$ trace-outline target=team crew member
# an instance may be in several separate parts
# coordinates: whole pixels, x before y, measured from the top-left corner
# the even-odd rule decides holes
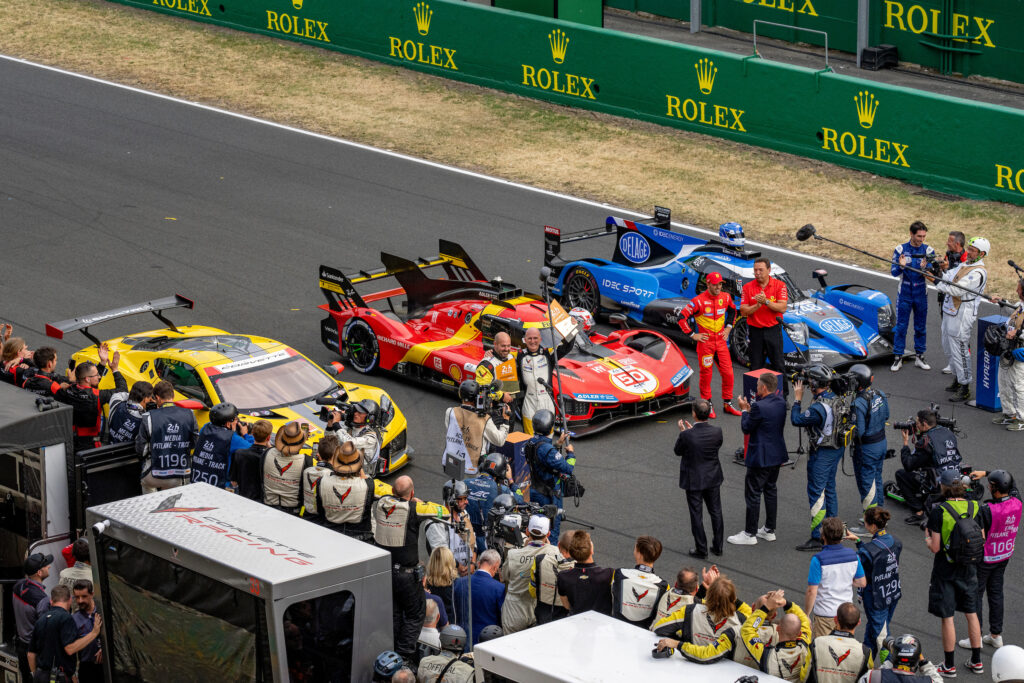
[[[65,680],[73,682],[77,666],[77,659],[75,655],[93,642],[99,636],[102,625],[102,617],[97,615],[91,630],[84,636],[79,637],[77,626],[70,613],[72,598],[70,589],[59,584],[50,591],[50,610],[41,616],[34,626],[28,654],[29,666],[33,673],[33,681]]]
[[[998,374],[999,396],[1002,408],[1002,416],[992,419],[993,423],[1005,426],[1008,431],[1024,431],[1024,363],[1017,360],[1012,351],[1000,358],[1000,370]],[[1018,302],[1008,320],[1006,338],[1014,341],[1011,349],[1018,345],[1024,329],[1024,280],[1018,280],[1017,289]],[[998,303],[1004,301],[1002,298],[993,296],[992,301]]]
[[[119,350],[110,356],[108,346],[104,343],[99,346],[98,355],[100,362],[99,366],[87,361],[79,364],[75,369],[75,385],[60,390],[54,395],[58,401],[72,406],[72,415],[74,438],[74,447],[76,451],[102,446],[100,439],[102,433],[103,405],[108,403],[115,393],[128,392],[127,384],[118,369],[120,357]],[[108,361],[115,385],[114,389],[97,389],[102,377],[107,371]]]
[[[302,494],[302,474],[308,468],[313,466],[313,459],[309,456],[301,453],[307,434],[295,420],[284,425],[276,434],[275,445],[265,453],[263,465],[263,475],[264,503],[271,506],[292,514],[297,514]]]
[[[694,604],[697,599],[697,593],[701,586],[700,580],[695,570],[689,567],[679,569],[674,585],[665,592],[660,598],[651,623],[650,630],[654,631],[658,623],[674,612]]]
[[[342,446],[335,432],[326,432],[317,445],[317,453],[312,466],[304,470],[302,476],[302,505],[299,515],[319,524],[325,524],[319,487],[323,477],[333,474],[338,454]],[[262,459],[260,463],[262,468]]]
[[[12,605],[16,628],[15,648],[23,681],[32,681],[32,673],[28,659],[29,645],[35,625],[40,615],[49,608],[49,598],[42,583],[49,577],[53,556],[35,553],[27,557],[23,567],[24,578],[15,583],[12,592]]]
[[[970,660],[964,666],[974,673],[982,673],[980,623],[976,612],[977,600],[977,565],[963,561],[953,543],[954,528],[961,532],[962,526],[958,518],[962,516],[976,520],[979,510],[978,502],[965,500],[965,488],[958,470],[948,469],[941,473],[940,484],[944,501],[932,509],[928,516],[926,539],[927,547],[935,554],[929,586],[928,612],[941,619],[944,662],[937,670],[943,677],[956,677],[955,648],[956,643],[954,614],[957,610],[965,614],[968,626],[968,635],[972,653]],[[979,536],[983,533],[976,527]]]
[[[858,555],[868,583],[861,592],[866,623],[863,643],[877,653],[881,644],[888,636],[888,631],[897,605],[902,595],[899,568],[899,561],[903,543],[884,529],[892,515],[884,507],[876,506],[865,511],[864,524],[866,531],[872,535],[871,541],[856,540]]]
[[[372,509],[374,539],[377,545],[389,551],[392,558],[393,625],[395,650],[407,660],[411,660],[416,653],[416,643],[425,617],[425,600],[421,574],[418,564],[419,535],[421,524],[431,518],[438,517],[449,518],[448,510],[443,506],[432,503],[426,503],[415,497],[413,480],[407,476],[400,476],[394,481],[392,493],[384,495],[374,502]]]
[[[612,582],[612,616],[646,629],[651,625],[661,598],[668,591],[668,583],[659,577],[654,571],[654,564],[661,555],[663,547],[659,540],[651,536],[644,535],[637,538],[633,551],[635,563],[634,569],[622,568],[614,572]]]
[[[775,591],[759,598],[761,606],[754,610],[741,627],[741,635],[743,643],[762,671],[794,683],[803,683],[807,678],[810,667],[810,656],[811,629],[809,620],[801,608],[794,603],[786,601],[783,591]],[[786,612],[775,629],[774,644],[766,645],[758,631],[768,619],[769,613],[782,606]]]
[[[442,651],[438,654],[425,657],[421,660],[417,672],[417,680],[421,683],[473,683],[475,675],[471,657],[462,658],[468,639],[466,632],[461,626],[450,624],[441,629],[440,638]]]
[[[924,658],[919,640],[914,635],[904,634],[887,643],[889,655],[888,659],[879,669],[873,669],[860,678],[859,683],[943,683],[935,665]]]
[[[936,258],[934,250],[924,243],[928,229],[924,223],[916,220],[909,228],[910,238],[908,242],[896,246],[893,253],[891,269],[891,275],[900,279],[897,301],[897,319],[894,331],[894,360],[890,369],[894,372],[901,370],[911,312],[914,318],[914,327],[915,365],[924,370],[931,369],[924,359],[926,349],[927,283],[923,274],[907,270],[907,266],[919,270],[925,269],[929,261]]]
[[[198,426],[192,411],[174,404],[174,388],[170,382],[161,379],[154,387],[156,407],[145,414],[135,442],[137,451],[143,458],[143,477],[141,482],[143,493],[173,488],[189,483],[191,476],[191,453],[198,436]]]
[[[946,295],[943,305],[942,332],[943,349],[949,361],[949,365],[956,378],[947,389],[955,394],[949,399],[954,402],[964,402],[970,399],[971,365],[970,344],[972,332],[981,300],[979,294],[984,292],[987,282],[987,272],[983,260],[991,248],[988,240],[981,237],[973,237],[967,247],[968,260],[944,274],[941,281],[930,278],[938,289]],[[950,283],[955,283],[966,288],[953,287]]]
[[[391,487],[368,476],[363,468],[362,456],[350,441],[341,445],[331,463],[333,471],[322,478],[316,490],[319,509],[326,525],[348,536],[367,542],[373,541],[374,521],[372,514],[373,503],[381,496],[392,492]]]
[[[31,369],[33,353],[27,346],[23,338],[17,337],[7,337],[3,343],[1,359],[2,367],[0,367],[0,379],[10,384],[18,386],[23,382],[25,373]]]
[[[571,541],[575,531],[569,530],[562,533],[558,540],[557,552],[539,552],[535,559],[531,570],[530,587],[530,594],[536,598],[535,616],[537,624],[544,624],[568,616],[568,611],[562,604],[557,584],[557,578],[560,573],[574,567],[575,562],[570,553]]]
[[[41,396],[54,396],[60,389],[67,389],[70,385],[63,377],[55,373],[57,361],[57,351],[51,347],[42,347],[33,352],[33,365],[24,372],[20,386]],[[113,397],[110,404],[113,406]]]
[[[557,580],[557,587],[564,607],[573,615],[591,610],[610,615],[612,609],[610,588],[613,575],[613,569],[597,566],[594,557],[594,545],[590,535],[586,531],[576,530],[572,536],[569,549],[571,555],[575,562],[575,567],[559,573]]]
[[[771,277],[771,261],[762,257],[755,260],[753,267],[754,279],[744,285],[739,314],[747,317],[749,345],[750,368],[754,370],[768,367],[779,372],[785,372],[782,331],[780,320],[788,305],[788,295],[786,285],[779,280]]]
[[[849,371],[857,377],[857,394],[852,403],[852,408],[856,430],[854,439],[853,462],[858,490],[861,497],[861,503],[864,510],[883,503],[884,495],[884,487],[882,477],[886,448],[885,426],[889,416],[889,409],[886,395],[879,390],[872,388],[873,376],[869,368],[862,364],[855,364]]]
[[[961,459],[956,436],[946,427],[937,425],[937,415],[934,411],[926,409],[918,412],[915,421],[916,438],[913,451],[910,450],[910,432],[904,429],[901,456],[903,468],[895,472],[895,479],[908,507],[916,513],[905,519],[907,524],[918,525],[924,522],[925,498],[937,490],[939,476],[946,469],[959,470]]]
[[[723,277],[719,272],[712,272],[706,275],[707,289],[695,296],[679,315],[679,325],[681,330],[697,342],[697,353],[700,369],[700,396],[710,402],[713,365],[717,363],[722,385],[723,411],[732,415],[740,415],[740,411],[732,406],[733,388],[733,371],[728,342],[736,314],[735,306],[731,295],[722,292]],[[693,316],[696,332],[690,327],[689,320]],[[712,405],[710,419],[716,418]]]
[[[807,410],[801,413],[801,404],[804,388],[802,381],[797,381],[794,388],[795,402],[791,410],[791,425],[808,429],[811,443],[807,466],[807,489],[811,519],[811,536],[809,540],[798,546],[797,550],[817,550],[821,548],[821,525],[825,517],[835,517],[838,513],[838,499],[836,487],[836,474],[846,448],[837,429],[837,417],[835,413],[836,395],[828,388],[832,373],[826,366],[816,365],[807,369],[810,385],[814,395],[814,400]]]
[[[382,440],[377,424],[377,419],[380,413],[378,405],[372,399],[363,399],[351,405],[351,423],[343,422],[341,411],[333,411],[330,415],[326,429],[330,431],[337,431],[340,442],[344,443],[350,441],[361,453],[364,460],[364,470],[371,474],[376,474]]]
[[[1012,556],[1022,514],[1022,504],[1019,492],[1014,484],[1012,476],[1003,469],[986,473],[980,471],[972,472],[972,478],[987,477],[992,497],[979,511],[980,522],[985,532],[984,561],[977,566],[978,589],[977,594],[977,611],[979,624],[983,624],[983,596],[988,595],[990,631],[983,638],[983,644],[998,648],[1003,647],[1004,577],[1006,567]],[[961,647],[970,648],[970,638],[959,641]]]
[[[137,436],[145,413],[155,401],[152,385],[148,381],[141,380],[134,383],[129,394],[118,393],[111,397],[108,419],[108,437],[111,444],[117,443],[134,442]]]
[[[470,493],[466,482],[456,480],[447,482],[443,489],[443,500],[452,515],[450,523],[439,521],[428,523],[425,529],[426,548],[429,556],[436,547],[446,547],[451,550],[460,576],[467,576],[475,560],[477,541],[471,520],[466,510],[468,506]],[[465,523],[465,532],[460,532],[457,526],[461,522]]]
[[[857,680],[873,667],[872,650],[856,640],[854,633],[860,622],[860,612],[852,602],[845,602],[838,607],[831,632],[814,638],[811,644],[812,659],[808,680],[812,683],[851,683]]]
[[[532,423],[533,415],[540,410],[555,412],[555,406],[551,391],[551,380],[556,361],[554,352],[542,348],[542,340],[539,328],[528,328],[523,337],[525,349],[516,356],[517,374],[521,383],[522,396],[521,413],[524,431],[529,434],[534,434]]]
[[[460,384],[459,393],[461,405],[447,409],[445,414],[446,436],[446,453],[463,459],[465,474],[476,474],[482,457],[489,453],[492,446],[502,446],[508,435],[511,412],[507,405],[502,406],[503,418],[501,425],[496,425],[490,415],[476,411],[477,398],[482,388],[476,380],[465,380]]]
[[[487,392],[493,400],[509,404],[513,401],[519,390],[519,382],[517,374],[517,364],[515,356],[511,352],[511,337],[505,332],[497,332],[494,336],[492,347],[476,367],[475,378],[481,389]]]
[[[563,478],[573,474],[575,463],[574,447],[568,441],[568,433],[563,433],[556,444],[552,442],[551,435],[554,429],[554,414],[549,411],[543,410],[535,414],[533,419],[535,434],[526,446],[527,460],[530,464],[532,477],[531,501],[541,505],[556,505],[560,510],[563,506],[562,489]],[[556,515],[551,532],[555,536],[559,536],[560,520]],[[560,448],[564,445],[566,453],[564,457]]]
[[[59,583],[72,589],[76,582],[83,579],[92,580],[92,571],[90,562],[89,543],[87,537],[81,537],[72,544],[72,556],[74,560],[74,564],[61,571],[59,577]]]
[[[822,539],[825,545],[810,561],[805,599],[805,610],[811,617],[813,625],[812,634],[815,638],[828,634],[833,628],[838,606],[853,601],[853,587],[862,588],[866,586],[865,574],[856,551],[843,545],[845,526],[840,518],[831,517],[825,519],[822,525]],[[846,539],[857,539],[853,534],[846,534]]]
[[[501,578],[507,587],[507,595],[502,606],[501,625],[504,634],[511,634],[533,626],[536,622],[537,592],[532,584],[534,569],[539,559],[546,555],[552,556],[557,555],[557,549],[549,544],[547,539],[550,528],[550,520],[542,515],[532,515],[528,524],[529,541],[523,548],[512,548],[507,553],[505,562],[501,569]]]
[[[239,420],[236,406],[230,403],[218,403],[211,408],[209,414],[210,421],[201,429],[192,458],[192,471],[191,478],[193,482],[204,482],[216,487],[227,488],[230,484],[230,472],[232,456],[237,451],[251,446],[254,442],[254,437],[248,434],[248,425]]]
[[[80,639],[88,635],[96,628],[97,620],[100,616],[94,597],[94,587],[92,581],[88,579],[80,579],[71,587],[76,608],[72,616]],[[78,683],[103,683],[104,679],[102,664],[101,639],[97,638],[78,652]]]

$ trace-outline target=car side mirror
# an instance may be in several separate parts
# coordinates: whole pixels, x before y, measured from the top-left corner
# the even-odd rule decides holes
[[[826,281],[825,277],[829,274],[826,269],[817,269],[813,271],[812,276],[817,279],[823,289],[827,287]]]
[[[339,362],[334,362],[322,367],[327,373],[335,377],[340,376],[345,369],[343,364]]]
[[[186,399],[180,400],[174,402],[175,405],[189,410],[206,410],[210,407],[198,399]]]
[[[624,329],[628,328],[628,318],[625,314],[621,313],[614,313],[609,316],[609,322],[615,326]]]

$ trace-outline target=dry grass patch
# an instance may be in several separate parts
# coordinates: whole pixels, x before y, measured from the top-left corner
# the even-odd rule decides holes
[[[993,202],[951,202],[915,195],[916,187],[810,160],[632,120],[564,108],[327,51],[232,31],[96,0],[5,0],[0,6],[0,52],[285,123],[511,179],[645,211],[656,203],[671,207],[676,218],[710,228],[725,220],[741,221],[752,238],[793,248],[795,228],[812,221],[823,235],[887,256],[913,220],[922,220],[933,228],[932,245],[941,249],[947,230],[986,235],[994,244],[990,261],[993,290],[1012,296],[1014,278],[1003,264],[1008,257],[1024,262],[1024,208]],[[885,264],[818,242],[802,244],[799,249],[883,270]]]

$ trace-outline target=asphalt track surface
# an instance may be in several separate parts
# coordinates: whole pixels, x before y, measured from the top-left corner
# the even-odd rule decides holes
[[[350,270],[378,267],[381,249],[408,256],[436,255],[438,236],[463,243],[485,271],[536,290],[542,255],[542,225],[579,229],[603,224],[609,208],[478,176],[9,60],[0,60],[0,261],[3,302],[0,313],[32,347],[46,343],[44,323],[176,293],[196,299],[196,310],[172,312],[174,322],[204,324],[281,339],[323,364],[337,359],[320,344],[317,269],[322,262]],[[680,565],[702,566],[685,554],[692,545],[684,495],[677,487],[678,460],[671,451],[683,411],[610,429],[578,444],[578,473],[588,489],[581,506],[566,513],[595,526],[596,560],[604,566],[632,566],[632,541],[639,534],[657,535],[667,548],[656,569],[671,581]],[[802,605],[809,554],[792,549],[809,536],[804,455],[781,473],[778,542],[747,547],[727,546],[717,565],[735,581],[746,601],[779,586]],[[443,480],[438,455],[443,439],[442,414],[453,399],[379,374],[367,381],[386,387],[409,419],[410,442],[418,453],[406,472],[415,478],[417,496],[437,500]],[[932,559],[921,532],[902,523],[906,510],[894,502],[891,530],[904,541],[902,572],[904,596],[895,615],[895,631],[920,634],[930,658],[940,659],[939,621],[927,614],[926,592]],[[889,394],[893,419],[902,419],[934,399],[947,405],[935,305],[929,317],[930,373],[909,366],[894,376],[884,362],[874,365],[878,386]],[[1017,470],[1024,436],[991,426],[989,412],[957,407],[965,462],[981,468]],[[743,469],[731,463],[731,449],[742,442],[738,417],[720,416],[715,422],[725,430],[723,494],[727,536],[743,528]],[[1006,576],[1006,643],[1021,643],[1024,630],[1017,608],[1022,604],[1021,559],[1012,560]],[[830,282],[866,282],[895,296],[894,280],[832,265]],[[770,249],[769,253],[809,288],[815,260]],[[860,513],[854,478],[839,474],[840,513],[853,525]],[[160,326],[146,316],[115,321],[95,330],[103,339]],[[879,252],[906,238],[902,225],[879,237]],[[73,336],[55,344],[63,358],[87,342]],[[591,253],[604,254],[612,245],[594,242]],[[794,450],[798,433],[790,426],[785,437]],[[966,636],[965,621],[958,617],[958,637]],[[345,379],[360,382],[360,375],[347,369]],[[889,447],[899,446],[898,434],[890,433]],[[897,464],[886,462],[887,479]],[[849,457],[842,468],[852,473]]]

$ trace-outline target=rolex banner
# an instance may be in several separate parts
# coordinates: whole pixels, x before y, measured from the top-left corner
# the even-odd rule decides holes
[[[198,0],[123,1],[129,4],[351,53],[443,76],[550,101],[658,123],[831,162],[957,194],[1024,204],[1024,111],[956,99],[763,60],[728,54],[454,0],[226,0],[220,5]]]

